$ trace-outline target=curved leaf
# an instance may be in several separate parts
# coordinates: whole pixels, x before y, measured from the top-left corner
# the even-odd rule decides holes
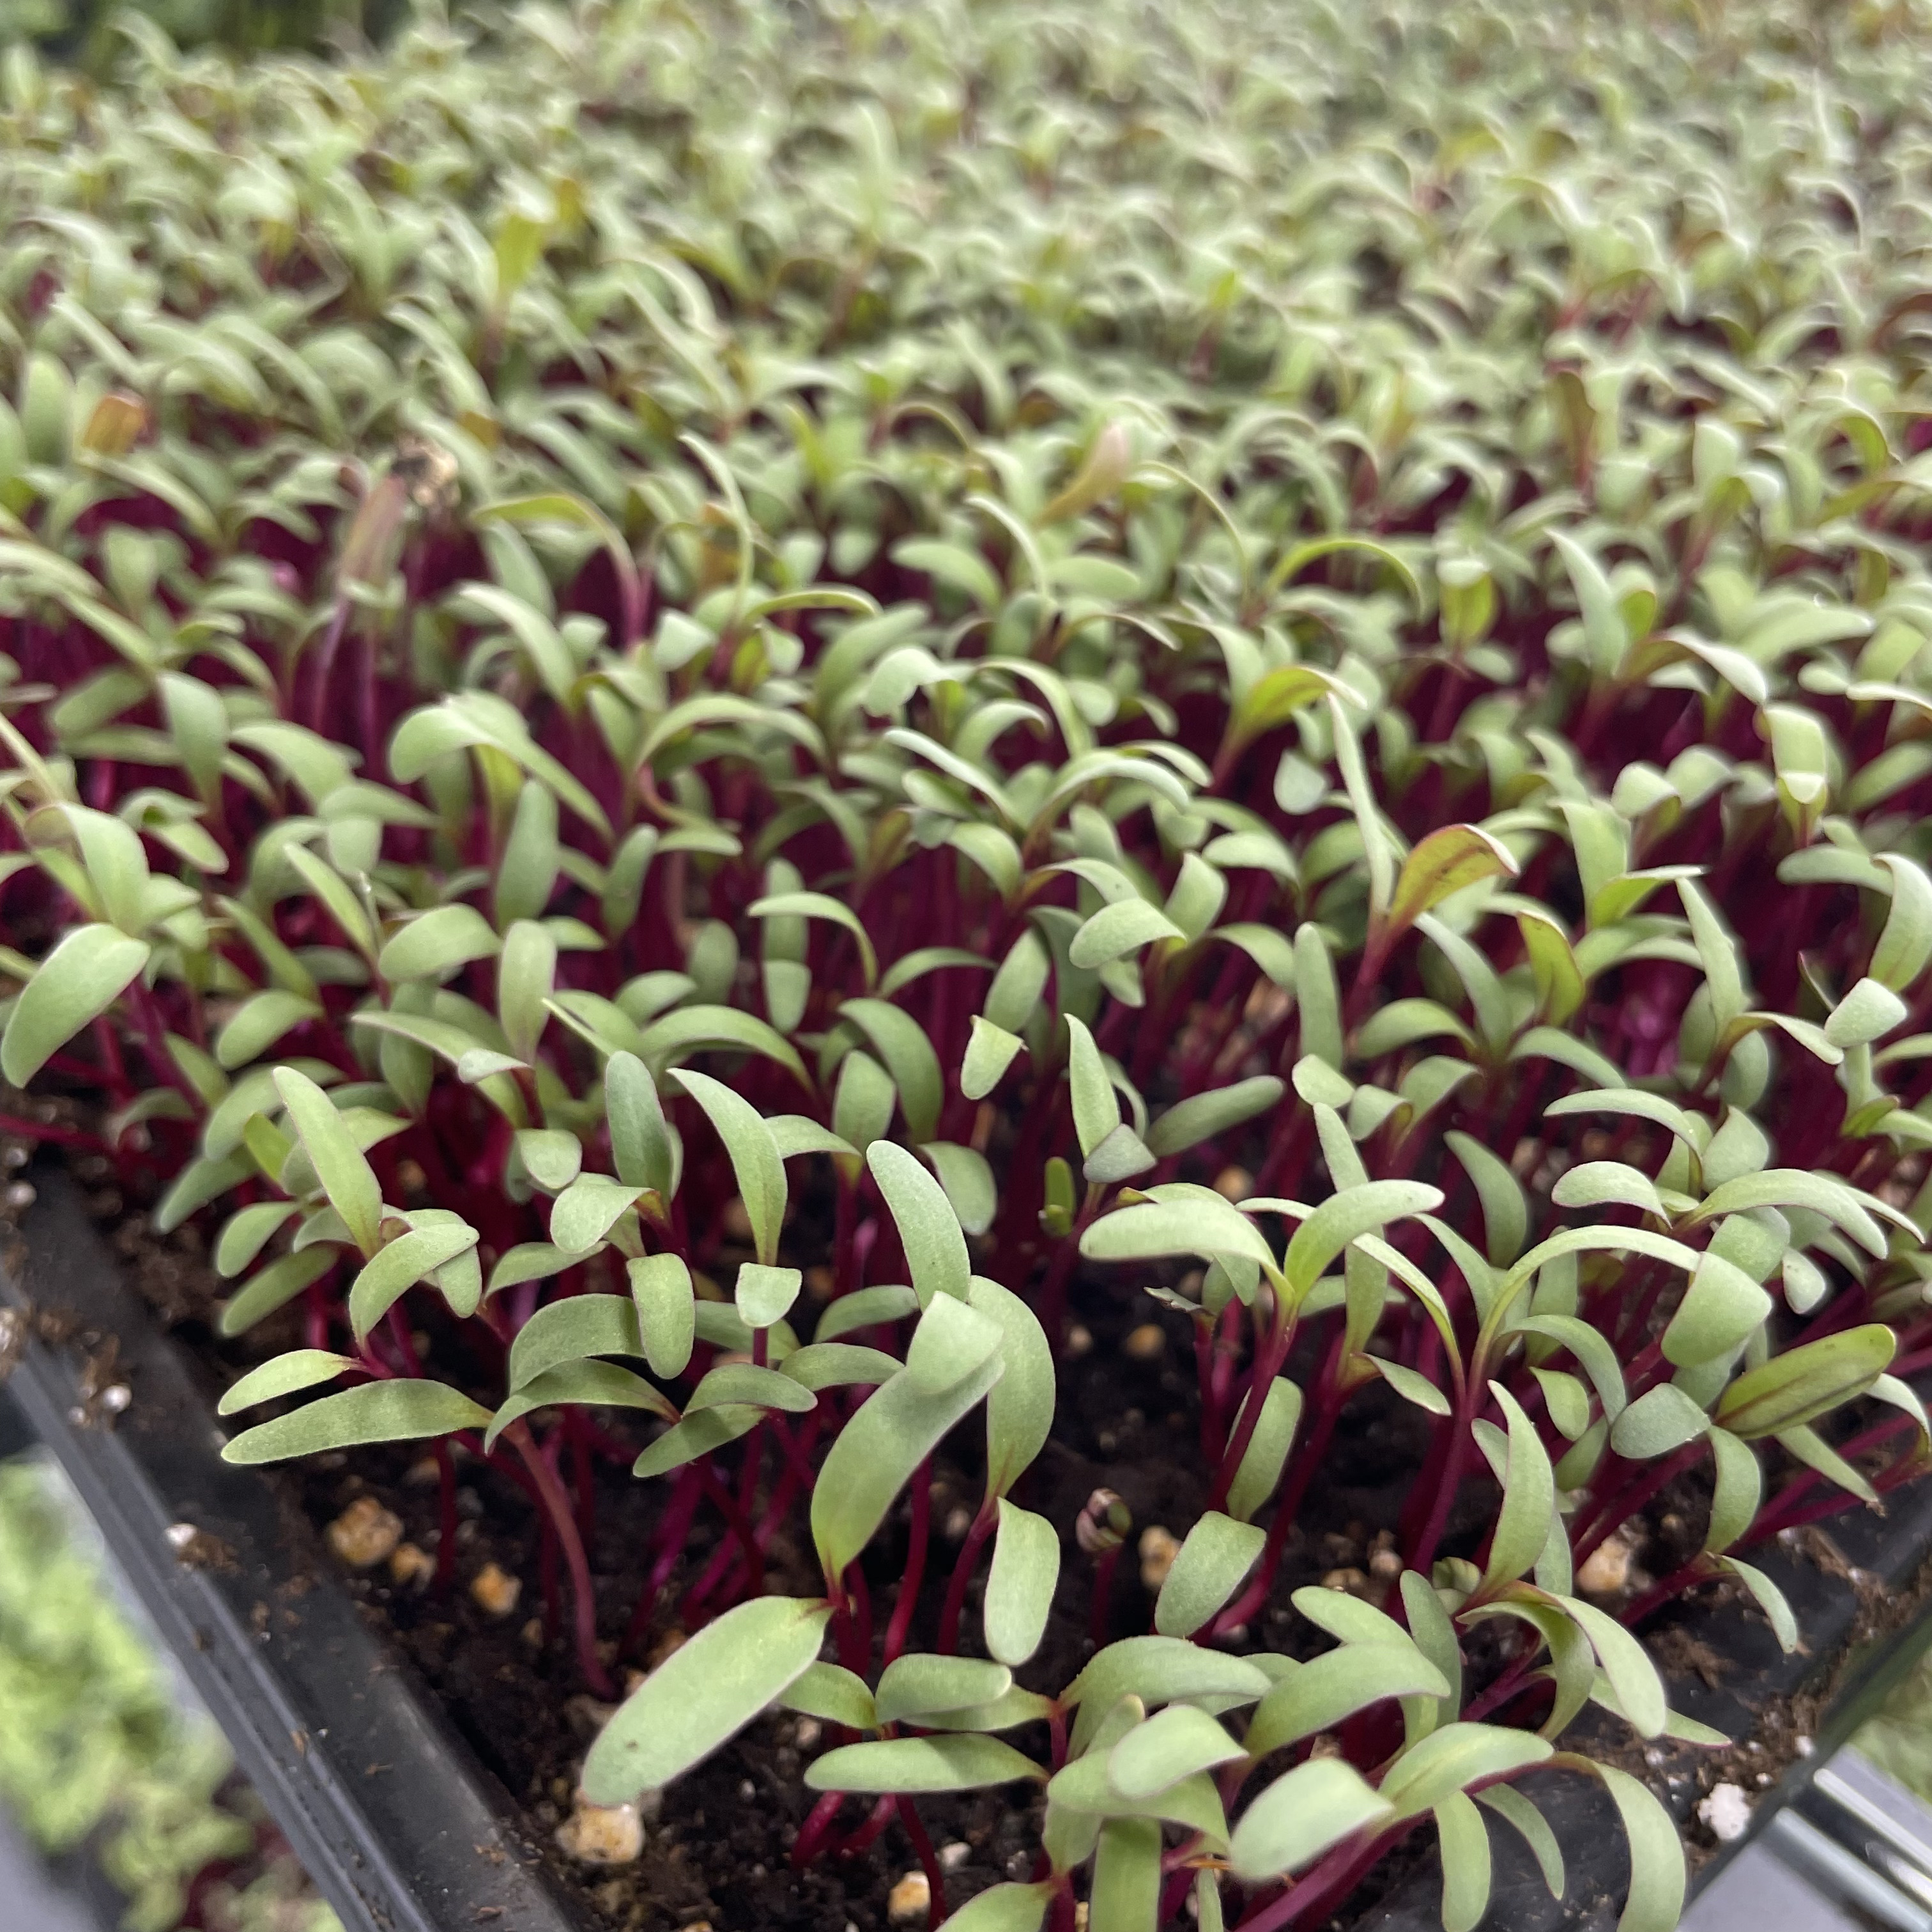
[[[848,1000],[839,1008],[840,1019],[850,1021],[866,1034],[890,1072],[898,1091],[910,1136],[916,1144],[935,1138],[944,1094],[944,1080],[937,1055],[917,1022],[902,1009],[880,999],[862,998]]]
[[[960,1221],[942,1186],[912,1154],[891,1142],[875,1139],[867,1150],[866,1162],[897,1226],[915,1291],[922,1308],[941,1293],[966,1300],[970,1292],[970,1264]]]
[[[1252,1714],[1244,1744],[1249,1756],[1258,1759],[1284,1746],[1332,1728],[1348,1717],[1378,1701],[1413,1696],[1448,1697],[1452,1687],[1442,1673],[1412,1642],[1348,1642],[1304,1664],[1270,1690]]]
[[[506,1427],[524,1415],[543,1407],[572,1404],[625,1407],[646,1410],[668,1420],[675,1420],[677,1412],[661,1393],[641,1377],[609,1362],[587,1359],[550,1369],[526,1382],[500,1406],[485,1433],[486,1453]]]
[[[844,1746],[825,1754],[807,1768],[804,1781],[811,1790],[921,1794],[981,1789],[1044,1777],[1034,1762],[997,1738],[970,1734],[902,1738]]]
[[[1012,1672],[1002,1665],[970,1658],[916,1653],[899,1657],[884,1668],[875,1695],[875,1706],[882,1723],[897,1723],[996,1702],[1012,1687]]]
[[[1406,1749],[1382,1779],[1380,1792],[1396,1808],[1396,1817],[1407,1817],[1435,1808],[1444,1798],[1477,1783],[1503,1776],[1545,1761],[1553,1754],[1549,1742],[1532,1734],[1506,1727],[1460,1720],[1442,1726]]]
[[[972,1372],[944,1390],[930,1393],[914,1382],[908,1368],[878,1388],[841,1430],[825,1460],[812,1495],[811,1520],[813,1538],[827,1578],[836,1580],[868,1543],[901,1490],[936,1444],[996,1384],[1004,1367],[997,1348]]]
[[[332,1100],[314,1081],[293,1067],[283,1066],[274,1070],[273,1082],[302,1144],[328,1198],[365,1257],[374,1257],[380,1244],[381,1194],[374,1172]]]
[[[1394,1808],[1349,1765],[1340,1759],[1327,1758],[1299,1765],[1274,1782],[1252,1802],[1236,1825],[1231,1843],[1231,1865],[1236,1875],[1252,1883],[1300,1869],[1342,1840],[1390,1819]]]
[[[987,1650],[1000,1663],[1015,1667],[1034,1655],[1043,1637],[1059,1574],[1060,1552],[1058,1534],[1048,1519],[1019,1508],[1003,1496],[998,1500],[998,1524],[982,1610],[982,1624]]]
[[[147,965],[152,951],[148,944],[106,925],[88,925],[68,933],[42,960],[13,1006],[0,1040],[0,1076],[14,1086],[23,1088],[65,1042],[106,1011]]]
[[[1202,1628],[1225,1605],[1258,1559],[1267,1539],[1264,1530],[1217,1511],[1208,1511],[1193,1525],[1172,1564],[1159,1592],[1155,1613],[1156,1630],[1162,1635],[1185,1637]]]
[[[1624,1908],[1616,1932],[1673,1932],[1681,1918],[1686,1888],[1685,1862],[1677,1828],[1669,1813],[1640,1780],[1610,1766],[1598,1765],[1592,1767],[1604,1783],[1620,1814],[1629,1848],[1632,1878]]]
[[[1438,827],[1424,838],[1409,854],[1400,872],[1388,914],[1387,929],[1390,935],[1400,934],[1448,896],[1487,878],[1516,877],[1518,868],[1513,856],[1499,840],[1475,824],[1456,824]]]
[[[626,1297],[605,1294],[581,1294],[552,1303],[537,1310],[517,1334],[510,1350],[507,1371],[508,1387],[513,1391],[542,1373],[560,1364],[593,1356],[620,1354],[637,1358],[644,1354],[636,1309]]]
[[[788,1196],[788,1186],[783,1160],[770,1128],[753,1107],[727,1084],[692,1070],[682,1069],[673,1076],[704,1111],[727,1149],[752,1229],[759,1262],[769,1268],[776,1263]]]
[[[358,1366],[353,1359],[320,1348],[300,1348],[279,1355],[241,1377],[224,1392],[218,1405],[218,1414],[223,1415],[337,1378],[344,1372]]]
[[[460,903],[442,905],[419,914],[400,927],[382,948],[376,961],[377,969],[384,978],[393,982],[436,976],[472,961],[496,956],[502,944],[493,928],[474,908]]]
[[[366,1263],[351,1286],[349,1302],[352,1325],[358,1342],[365,1338],[391,1306],[409,1288],[461,1252],[477,1245],[477,1232],[458,1221],[452,1224],[416,1227],[392,1240]]]
[[[1213,1137],[1216,1137],[1277,1106],[1286,1088],[1278,1076],[1263,1075],[1243,1080],[1231,1086],[1193,1096],[1178,1103],[1154,1122],[1144,1138],[1148,1152],[1163,1160]]]
[[[608,1805],[629,1802],[644,1791],[658,1790],[709,1755],[781,1696],[814,1664],[831,1612],[823,1602],[766,1597],[738,1605],[697,1632],[646,1678],[598,1733],[585,1762],[581,1788],[591,1802]]]
[[[1742,1375],[1725,1390],[1715,1412],[1714,1420],[1730,1432],[1749,1440],[1780,1432],[1810,1421],[1865,1391],[1888,1369],[1897,1351],[1897,1338],[1888,1326],[1870,1323],[1787,1350]]]
[[[224,1461],[239,1464],[261,1464],[375,1442],[418,1439],[488,1425],[491,1413],[442,1383],[428,1379],[399,1378],[370,1382],[311,1402],[288,1415],[254,1426],[228,1442],[221,1451]]]
[[[974,1276],[970,1283],[970,1303],[975,1312],[998,1324],[1000,1332],[999,1347],[1004,1373],[988,1398],[986,1486],[988,1496],[1002,1498],[1042,1451],[1052,1429],[1057,1394],[1057,1380],[1052,1349],[1037,1317],[1022,1298],[985,1277]]]
[[[944,1932],[1040,1932],[1054,1890],[1050,1882],[1036,1883],[1001,1882],[981,1892],[944,1922]]]

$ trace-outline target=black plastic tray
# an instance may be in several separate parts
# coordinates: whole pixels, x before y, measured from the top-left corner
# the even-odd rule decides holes
[[[112,1336],[132,1404],[107,1427],[82,1419],[82,1348],[28,1344],[5,1386],[20,1418],[58,1461],[98,1525],[108,1546],[346,1932],[581,1932],[578,1921],[549,1886],[508,1797],[482,1768],[410,1670],[338,1587],[310,1528],[259,1472],[224,1464],[213,1401],[191,1359],[160,1331],[61,1174],[35,1172],[39,1197],[22,1224],[25,1248],[0,1270],[0,1305],[62,1310],[79,1323],[75,1343]],[[218,1561],[191,1564],[178,1560],[168,1530],[188,1522],[220,1546]]]

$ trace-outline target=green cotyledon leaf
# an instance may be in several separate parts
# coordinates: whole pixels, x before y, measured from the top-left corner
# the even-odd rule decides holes
[[[320,1348],[300,1348],[275,1357],[242,1377],[223,1394],[217,1411],[223,1415],[330,1381],[358,1366],[352,1359]]]
[[[995,1387],[1004,1369],[997,1346],[975,1369],[950,1385],[935,1391],[920,1387],[909,1366],[877,1388],[840,1432],[821,1468],[811,1505],[812,1533],[827,1577],[836,1580],[868,1543],[899,1492],[938,1442]]]
[[[1448,1793],[1544,1762],[1552,1755],[1552,1747],[1539,1736],[1507,1727],[1459,1720],[1442,1726],[1406,1748],[1384,1776],[1378,1790],[1401,1818],[1432,1809]]]
[[[1292,1297],[1304,1295],[1332,1261],[1352,1241],[1364,1234],[1376,1232],[1391,1220],[1432,1210],[1442,1204],[1442,1191],[1426,1184],[1401,1180],[1372,1181],[1345,1190],[1322,1204],[1299,1226],[1290,1241],[1282,1266]]]
[[[1673,1932],[1682,1916],[1688,1877],[1682,1846],[1676,1823],[1661,1804],[1640,1779],[1608,1765],[1589,1765],[1604,1783],[1620,1814],[1629,1849],[1631,1878],[1624,1906],[1616,1932]]]
[[[818,1758],[806,1769],[806,1784],[810,1790],[930,1793],[972,1790],[1042,1779],[1043,1773],[1034,1762],[1000,1739],[973,1733],[904,1738],[840,1747]]]
[[[882,1723],[897,1723],[993,1702],[1004,1695],[1012,1684],[1012,1671],[1003,1665],[976,1658],[914,1653],[898,1657],[885,1667],[875,1692],[876,1711]]]
[[[406,1291],[478,1241],[476,1232],[458,1220],[448,1225],[412,1228],[388,1242],[364,1264],[351,1286],[349,1303],[352,1322],[358,1342],[364,1338]]]
[[[1304,1868],[1328,1850],[1354,1833],[1372,1828],[1391,1816],[1394,1808],[1345,1760],[1328,1757],[1298,1766],[1274,1781],[1252,1801],[1237,1823],[1231,1844],[1231,1864],[1237,1875],[1252,1882]]]
[[[1247,1753],[1216,1720],[1194,1706],[1172,1705],[1130,1730],[1108,1754],[1106,1778],[1116,1791],[1130,1800],[1152,1797],[1186,1778],[1237,1760]]]
[[[1270,1269],[1275,1264],[1272,1251],[1256,1223],[1222,1198],[1202,1190],[1185,1199],[1149,1199],[1118,1209],[1094,1221],[1081,1238],[1080,1252],[1090,1261],[1148,1260],[1169,1256],[1236,1256],[1248,1258]]]
[[[980,1892],[944,1922],[950,1932],[1040,1932],[1054,1888],[1049,1882],[1035,1883],[1005,1882],[997,1884]]]
[[[542,1407],[567,1405],[624,1407],[646,1411],[667,1420],[676,1421],[677,1412],[663,1395],[642,1377],[610,1362],[588,1360],[563,1364],[547,1370],[526,1382],[506,1400],[496,1412],[484,1437],[486,1454],[506,1428],[521,1417]]]
[[[0,1037],[0,1074],[13,1086],[24,1087],[68,1040],[108,1009],[146,967],[152,950],[146,941],[127,935],[110,925],[82,926],[62,938],[41,962],[14,1004]]]
[[[1447,1696],[1452,1688],[1441,1671],[1413,1644],[1369,1642],[1347,1642],[1310,1660],[1272,1688],[1253,1713],[1245,1742],[1249,1754],[1258,1759],[1283,1746],[1330,1729],[1351,1715],[1381,1700],[1414,1696]]]
[[[413,918],[386,941],[377,957],[377,969],[387,980],[396,982],[437,976],[474,960],[496,956],[502,944],[483,916],[466,904],[456,904],[436,907]]]
[[[839,1666],[825,1662],[814,1663],[780,1695],[781,1707],[844,1725],[855,1730],[874,1730],[879,1727],[874,1696],[861,1678]]]
[[[652,1189],[668,1202],[675,1192],[680,1156],[675,1133],[667,1121],[656,1085],[643,1062],[630,1052],[613,1052],[605,1065],[604,1094],[614,1162],[620,1179],[632,1187]]]
[[[740,1604],[697,1632],[646,1677],[601,1730],[585,1762],[581,1786],[592,1803],[612,1804],[629,1802],[644,1791],[658,1790],[705,1758],[777,1700],[814,1662],[831,1611],[823,1602],[774,1597]]]
[[[332,1100],[312,1079],[291,1066],[277,1067],[273,1082],[301,1143],[326,1193],[365,1258],[374,1258],[380,1244],[381,1193],[374,1172]]]
[[[975,1275],[970,1280],[969,1304],[975,1313],[998,1326],[1003,1373],[987,1399],[987,1464],[986,1480],[988,1496],[1003,1498],[1034,1462],[1047,1443],[1054,1419],[1058,1384],[1052,1349],[1036,1315],[1022,1298],[985,1277]]]
[[[1148,1150],[1161,1160],[1181,1152],[1202,1141],[1218,1136],[1279,1105],[1286,1088],[1277,1076],[1257,1076],[1232,1085],[1183,1100],[1154,1122],[1144,1138]]]
[[[1132,1695],[1148,1706],[1213,1696],[1236,1702],[1258,1700],[1270,1689],[1270,1678],[1253,1663],[1177,1638],[1150,1635],[1118,1640],[1094,1654],[1063,1695],[1063,1702],[1080,1708],[1072,1738],[1076,1753],[1084,1750],[1111,1708],[1123,1696]]]
[[[286,1415],[248,1429],[226,1444],[221,1453],[225,1461],[247,1466],[278,1461],[374,1442],[420,1439],[488,1425],[491,1412],[442,1383],[426,1378],[400,1378],[368,1382],[309,1403]]]
[[[1498,838],[1477,825],[1460,824],[1441,826],[1426,836],[1408,854],[1398,875],[1388,916],[1388,930],[1392,934],[1401,933],[1448,897],[1486,878],[1514,878],[1518,869],[1514,856]]]
[[[1869,1324],[1801,1345],[1748,1370],[1726,1388],[1715,1411],[1714,1421],[1734,1436],[1754,1440],[1803,1425],[1863,1393],[1890,1366],[1898,1346],[1892,1330],[1881,1324]]]
[[[892,1215],[904,1249],[913,1286],[922,1307],[941,1293],[965,1300],[970,1296],[970,1268],[964,1237],[957,1215],[941,1185],[913,1154],[889,1142],[875,1139],[867,1150],[867,1164]]]
[[[1034,1654],[1044,1636],[1060,1569],[1060,1552],[1058,1534],[1048,1519],[1022,1509],[1003,1496],[998,1500],[998,1521],[982,1612],[986,1648],[994,1660],[1012,1667],[1024,1663]]]
[[[1191,1528],[1161,1585],[1155,1611],[1155,1628],[1160,1634],[1186,1637],[1201,1628],[1226,1604],[1258,1558],[1267,1539],[1263,1528],[1212,1510],[1204,1514]]]
[[[768,1268],[775,1264],[788,1194],[784,1162],[770,1130],[754,1108],[727,1084],[688,1069],[680,1069],[673,1076],[704,1111],[725,1145],[751,1226],[759,1262]]]
[[[1459,1792],[1447,1795],[1433,1809],[1444,1876],[1441,1918],[1444,1932],[1473,1932],[1489,1907],[1493,1871],[1487,1828],[1473,1800]]]

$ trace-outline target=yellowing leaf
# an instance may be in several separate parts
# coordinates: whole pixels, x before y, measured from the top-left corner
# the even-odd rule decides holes
[[[1388,930],[1391,937],[1405,932],[1415,920],[1453,894],[1489,878],[1515,878],[1519,869],[1512,855],[1498,838],[1474,824],[1456,824],[1438,828],[1417,844],[1402,865],[1388,916]]]

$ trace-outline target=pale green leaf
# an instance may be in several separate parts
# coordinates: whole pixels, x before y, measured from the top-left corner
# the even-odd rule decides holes
[[[755,1109],[732,1088],[710,1076],[682,1068],[674,1076],[704,1111],[727,1149],[752,1228],[758,1261],[768,1267],[776,1264],[787,1200],[788,1186],[782,1158],[770,1131]]]
[[[274,1358],[241,1377],[224,1392],[218,1406],[218,1413],[224,1415],[337,1378],[343,1373],[358,1366],[352,1359],[324,1349],[305,1348],[292,1350]]]
[[[581,1781],[585,1796],[593,1803],[617,1804],[662,1787],[712,1752],[781,1696],[814,1664],[831,1611],[824,1603],[765,1597],[738,1605],[698,1631],[646,1677],[601,1730],[586,1761]]]
[[[222,1450],[223,1460],[232,1464],[263,1464],[374,1442],[418,1439],[488,1425],[491,1413],[446,1385],[434,1380],[399,1378],[365,1383],[315,1401],[286,1416],[257,1425],[232,1439]]]
[[[841,1430],[823,1465],[812,1497],[811,1519],[814,1540],[827,1579],[837,1579],[868,1544],[901,1490],[946,1433],[974,1408],[997,1383],[1004,1366],[996,1347],[976,1371],[937,1394],[924,1390],[905,1370],[878,1388]]]
[[[878,1139],[867,1150],[867,1163],[897,1226],[915,1291],[922,1306],[941,1294],[965,1300],[970,1294],[970,1266],[960,1220],[942,1186],[911,1153],[892,1143]]]
[[[1250,1804],[1235,1827],[1232,1841],[1230,1863],[1236,1875],[1252,1883],[1300,1869],[1346,1838],[1379,1826],[1392,1816],[1392,1806],[1343,1760],[1328,1757],[1299,1765],[1274,1781]]]
[[[1260,1527],[1210,1510],[1194,1523],[1162,1584],[1155,1610],[1155,1629],[1162,1635],[1186,1637],[1202,1627],[1226,1604],[1258,1558],[1267,1538]]]
[[[804,1781],[810,1790],[924,1794],[981,1789],[1042,1778],[1040,1768],[1016,1749],[995,1738],[968,1734],[900,1738],[842,1747],[825,1754],[806,1768]]]
[[[1598,1765],[1596,1774],[1603,1779],[1620,1814],[1628,1844],[1632,1877],[1624,1907],[1616,1932],[1673,1932],[1681,1918],[1686,1888],[1685,1861],[1678,1829],[1670,1814],[1641,1781],[1611,1766]]]
[[[292,1066],[276,1068],[273,1081],[302,1144],[327,1196],[366,1258],[374,1256],[380,1244],[381,1194],[375,1175],[333,1102],[315,1082]]]
[[[88,925],[68,933],[40,962],[8,1016],[4,1035],[0,1035],[0,1076],[14,1087],[25,1087],[52,1054],[76,1034],[104,1012],[146,967],[152,950],[147,944],[105,925]]]
[[[1048,1519],[1020,1508],[1002,1496],[998,1500],[998,1523],[982,1610],[982,1622],[987,1650],[1003,1664],[1016,1666],[1032,1657],[1043,1637],[1059,1574],[1060,1552],[1058,1534]]]

